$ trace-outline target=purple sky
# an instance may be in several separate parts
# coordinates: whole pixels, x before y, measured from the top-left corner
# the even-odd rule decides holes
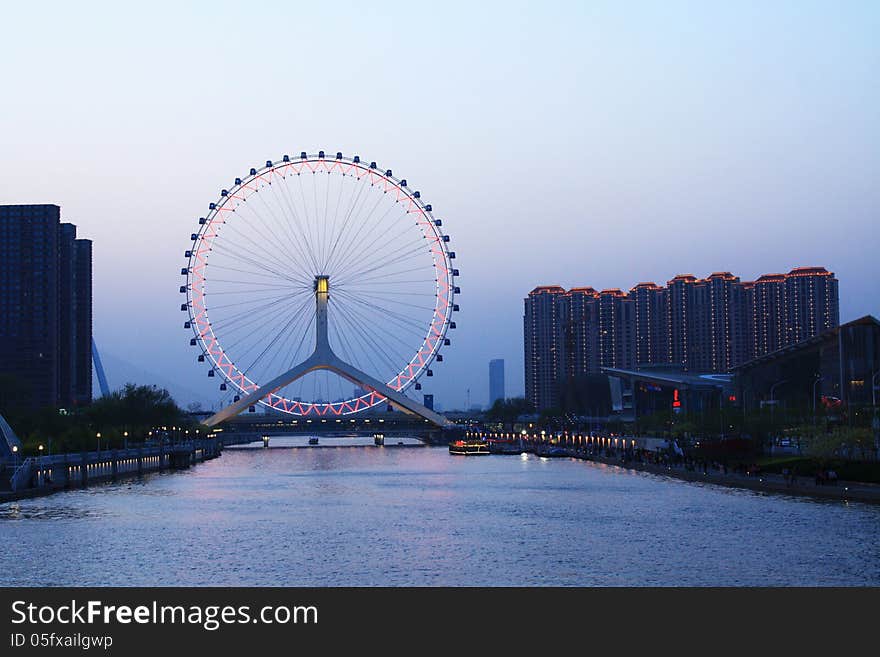
[[[0,54],[2,73],[0,203],[54,202],[95,244],[95,334],[114,385],[149,372],[209,403],[217,387],[188,345],[177,289],[190,234],[219,190],[250,168],[287,153],[339,150],[377,161],[419,188],[451,234],[462,272],[459,329],[426,388],[446,409],[488,399],[488,360],[506,359],[508,395],[522,394],[522,298],[537,283],[627,288],[638,282],[727,269],[745,279],[802,265],[825,265],[840,278],[841,320],[880,313],[877,213],[880,208],[880,5],[872,2],[684,3],[383,3],[276,3],[248,9],[240,3],[205,3],[201,8],[150,2],[139,7],[19,4],[6,8]]]

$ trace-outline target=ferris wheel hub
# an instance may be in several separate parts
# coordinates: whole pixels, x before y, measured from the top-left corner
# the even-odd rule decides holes
[[[314,283],[314,287],[316,294],[329,294],[329,276],[325,275],[316,275]]]

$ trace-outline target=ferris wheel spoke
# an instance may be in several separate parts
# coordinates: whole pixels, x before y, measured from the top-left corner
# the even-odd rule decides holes
[[[220,269],[226,271],[236,272],[273,280],[276,285],[279,278],[275,275],[265,274],[255,271],[232,267],[211,262],[206,264],[206,273],[215,269]],[[248,283],[252,283],[250,280]]]
[[[383,312],[377,311],[375,307],[367,305],[357,306],[352,305],[347,310],[352,313],[356,313],[359,319],[369,320],[367,324],[375,324],[380,321],[385,327],[385,331],[389,334],[393,332],[399,333],[403,333],[411,337],[410,346],[412,345],[412,340],[416,340],[420,343],[424,341],[428,331],[428,327],[419,327],[411,320],[403,319],[391,315],[387,312]]]
[[[267,258],[283,271],[296,270],[302,275],[308,272],[307,255],[300,250],[295,258],[291,252],[285,252],[277,236],[273,236],[271,229],[268,234],[261,231],[254,231],[262,243],[256,241],[249,235],[240,230],[236,224],[230,222],[226,227],[232,229],[247,245],[240,242],[235,245],[250,256],[258,259]],[[258,221],[261,225],[265,225],[261,216],[249,204],[243,204],[240,208],[244,207],[249,215],[254,218],[250,226],[254,227]],[[247,244],[252,245],[253,249],[248,248]],[[220,242],[222,245],[223,240],[215,240]],[[280,249],[281,253],[275,252]]]
[[[427,332],[427,327],[420,322],[409,315],[407,315],[371,301],[367,301],[354,297],[348,297],[347,301],[365,310],[376,314],[378,317],[393,320],[409,329],[421,337],[424,337]]]
[[[332,220],[329,226],[328,235],[326,242],[327,246],[327,259],[323,264],[323,271],[328,273],[330,264],[330,252],[331,244],[335,237],[337,220],[342,197],[342,192],[345,186],[345,177],[340,176],[339,180],[338,191]],[[329,196],[330,179],[332,176],[328,175],[328,194]]]
[[[247,370],[248,377],[260,386],[264,385],[291,367],[282,359],[282,355],[293,345],[302,334],[303,323],[300,318],[291,318],[289,326],[282,327],[268,343],[259,343],[266,345],[264,351],[258,356]]]
[[[298,317],[294,315],[289,318],[286,323],[282,326],[281,330],[276,332],[274,336],[256,358],[251,363],[249,366],[238,368],[246,375],[253,370],[264,356],[272,350],[283,336],[287,333],[298,318]],[[254,343],[258,345],[262,343]]]
[[[368,283],[372,281],[383,281],[391,277],[401,275],[417,272],[424,272],[425,266],[419,266],[376,275],[367,277],[360,277],[348,283],[342,282],[338,283],[334,283],[334,287],[339,287],[342,285],[359,285]],[[437,282],[435,278],[410,281],[406,282],[424,282],[428,283]]]
[[[266,328],[267,333],[272,327],[271,322],[267,321],[267,317],[273,316],[268,313],[260,313],[252,316],[251,321],[245,323],[238,326],[235,331],[230,331],[230,336],[238,336],[238,340],[230,344],[228,348],[232,351],[236,347],[246,342],[260,342],[255,339],[256,333],[261,327]],[[294,315],[301,315],[306,311],[311,303],[311,299],[307,298],[302,301],[290,312]],[[274,313],[275,309],[271,307],[272,312]],[[255,324],[257,328],[252,328]]]
[[[302,202],[304,221],[306,229],[305,233],[306,241],[310,244],[309,248],[310,254],[313,260],[315,268],[319,267],[318,256],[318,247],[315,232],[314,222],[310,218],[311,214],[308,209],[308,203],[305,197],[305,192],[302,180],[302,174],[297,174],[298,185],[300,190],[300,195]]]
[[[295,203],[289,189],[289,184],[283,184],[278,194],[284,202],[281,206],[287,209],[285,214],[291,234],[291,242],[295,244],[299,251],[304,256],[303,261],[308,261],[309,265],[313,270],[318,266],[314,255],[314,250],[308,236],[308,232],[306,228],[308,221],[306,216],[301,221],[299,214],[295,207]],[[287,181],[290,176],[283,176],[282,179]],[[299,234],[300,240],[296,239],[296,234]]]
[[[231,257],[240,261],[244,261],[260,270],[268,271],[277,277],[293,280],[296,274],[296,261],[282,262],[276,256],[269,254],[266,248],[259,245],[248,236],[244,235],[236,228],[227,226],[230,230],[248,242],[244,243],[239,242],[234,245],[216,239],[208,257],[208,264],[217,259],[213,257],[218,252],[225,258]],[[254,245],[252,249],[248,244]]]
[[[212,291],[208,294],[212,296],[224,295],[249,295],[256,293],[266,292],[275,290],[280,291],[290,291],[291,287],[288,285],[280,285],[276,286],[268,285],[254,288],[241,288],[229,290],[224,288],[223,291]],[[214,278],[211,283],[220,282],[215,279]]]
[[[359,342],[361,351],[367,358],[376,375],[386,380],[394,373],[396,373],[396,363],[392,361],[386,361],[384,364],[375,362],[377,357],[382,362],[380,351],[370,334],[364,331],[364,323],[350,309],[338,308],[346,326],[352,334],[353,337]]]
[[[396,298],[400,296],[423,297],[432,299],[436,298],[436,294],[428,292],[415,292],[409,291],[413,288],[396,289],[392,287],[396,282],[383,282],[380,286],[374,285],[362,286],[358,287],[354,286],[350,286],[346,287],[346,291],[356,295],[365,293],[365,290],[382,297]],[[401,286],[404,282],[397,282]]]
[[[243,301],[223,304],[215,306],[209,303],[212,293],[208,292],[205,295],[205,307],[207,311],[215,312],[218,310],[233,307],[238,307],[249,306],[256,303],[277,301],[288,298],[293,298],[297,296],[307,294],[302,292],[290,292],[281,294],[273,293],[269,296],[262,296]]]
[[[392,215],[390,225],[382,221],[370,230],[376,235],[370,241],[365,235],[365,239],[359,242],[355,240],[351,242],[351,249],[346,258],[340,261],[337,269],[341,275],[357,263],[362,262],[366,259],[379,260],[383,257],[382,252],[391,244],[402,238],[406,239],[411,233],[399,233],[389,239],[387,234],[393,230],[395,224],[405,218],[405,216]],[[393,205],[386,213],[393,209]]]
[[[328,177],[320,176],[319,177],[324,179],[326,183],[324,190],[324,216],[321,222],[321,273],[325,273],[327,250],[327,215],[328,207],[330,204],[330,183],[329,172]],[[317,185],[314,190],[317,194]]]
[[[360,319],[350,309],[343,309],[343,314],[349,319],[349,325],[353,327],[354,333],[366,347],[365,354],[369,357],[374,354],[383,361],[385,365],[391,373],[396,373],[396,363],[395,359],[391,358],[378,340],[372,337],[370,333],[362,329],[358,330],[358,326],[363,327],[364,325]],[[374,364],[377,368],[376,372],[380,373],[384,370]]]
[[[241,239],[253,246],[255,254],[268,255],[283,267],[290,258],[289,253],[287,258],[274,253],[269,254],[268,249],[278,247],[278,241],[277,236],[273,236],[275,232],[260,213],[253,206],[254,202],[245,200],[233,209],[234,217],[224,222],[222,230],[217,234],[221,235],[228,231],[233,231]],[[262,200],[263,197],[256,193],[250,197],[256,196]],[[238,242],[237,246],[244,248],[244,244]],[[252,234],[256,236],[259,241],[253,239]],[[215,243],[224,241],[215,239]]]
[[[339,266],[344,268],[346,262],[356,258],[362,258],[365,253],[369,253],[369,247],[363,247],[367,240],[360,241],[360,237],[365,227],[369,225],[370,218],[383,199],[380,195],[370,213],[360,224],[352,237],[344,241],[344,246],[339,250],[340,258],[344,258],[344,254],[348,253],[348,258],[342,261]],[[371,227],[371,232],[375,232],[377,235],[369,244],[374,245],[377,240],[387,235],[387,232],[390,226],[386,226],[387,219],[390,215],[392,219],[391,224],[393,227],[394,222],[399,220],[399,216],[392,213],[396,206],[399,210],[399,205],[396,203],[389,206],[383,215],[376,220],[375,226]],[[359,255],[352,255],[354,251]],[[330,271],[329,266],[328,262],[328,271]]]
[[[356,186],[357,190],[357,194],[352,194],[352,199],[344,220],[331,248],[328,258],[329,262],[332,263],[340,242],[345,234],[348,227],[352,219],[355,215],[355,210],[363,195],[364,190],[367,189],[366,183],[361,181],[360,177],[355,181],[361,183]]]
[[[350,362],[360,369],[364,369],[360,359],[360,352],[352,348],[351,342],[348,338],[347,334],[343,329],[343,319],[338,308],[331,306],[333,320],[331,323],[333,333],[336,337],[336,342],[340,347],[343,358],[348,362]]]
[[[227,328],[241,319],[246,319],[254,317],[258,314],[272,312],[277,312],[278,300],[272,300],[264,304],[255,308],[246,308],[234,314],[225,314],[218,320],[209,321],[212,328],[221,327]]]
[[[349,273],[342,277],[342,283],[376,271],[388,266],[403,263],[416,257],[425,251],[424,244],[420,242],[418,246],[414,246],[410,250],[404,251],[395,257],[381,264],[376,264],[360,270]]]
[[[276,222],[283,228],[288,240],[289,244],[292,250],[298,253],[298,257],[304,261],[311,261],[311,266],[314,267],[314,259],[311,254],[311,249],[304,250],[297,240],[295,234],[291,220],[291,215],[298,227],[300,223],[295,212],[289,202],[289,196],[285,198],[286,184],[281,184],[276,177],[276,185],[269,184],[269,186],[285,221],[283,222]],[[282,191],[278,192],[278,187],[281,187]],[[263,202],[268,206],[264,197]],[[282,176],[281,180],[286,180]]]
[[[293,340],[285,358],[282,362],[284,366],[283,370],[285,371],[303,360],[307,354],[303,352],[303,358],[300,357],[301,350],[309,335],[313,335],[313,328],[316,314],[313,312],[309,314],[306,313],[304,322],[301,329],[298,334],[298,339]]]
[[[230,285],[254,285],[269,288],[288,289],[290,285],[280,284],[277,282],[266,282],[242,280],[220,279],[211,277],[211,283],[224,283]]]
[[[309,251],[297,250],[298,255],[294,255],[295,241],[290,233],[286,244],[280,239],[286,228],[286,224],[280,221],[266,199],[267,193],[265,188],[274,189],[267,182],[264,186],[257,190],[235,210],[245,210],[246,225],[257,234],[262,243],[256,243],[247,235],[242,236],[253,244],[259,253],[267,252],[271,249],[276,262],[281,262],[283,267],[289,267],[295,264],[305,264],[307,271]]]
[[[280,271],[277,268],[268,266],[265,262],[261,262],[257,255],[251,256],[242,255],[225,245],[219,245],[216,247],[224,257],[229,257],[239,262],[253,266],[260,270],[268,272],[272,274],[277,278],[285,279],[293,283],[306,284],[302,278],[297,278],[296,274],[291,274]],[[284,270],[284,265],[280,267]],[[212,255],[217,255],[213,252]]]
[[[370,299],[376,299],[384,302],[416,309],[428,312],[434,312],[434,307],[428,307],[411,303],[406,301],[401,301],[393,297],[388,297],[372,292],[361,292],[356,296],[364,297],[363,301]]]
[[[343,246],[339,249],[338,253],[343,254],[354,244],[358,243],[357,241],[363,231],[364,226],[368,225],[375,211],[379,206],[383,200],[381,196],[376,199],[365,218],[359,221],[352,233],[352,235],[348,236],[343,242]]]
[[[291,312],[286,322],[278,329],[277,324],[267,323],[268,330],[263,331],[261,339],[251,339],[252,345],[247,351],[242,353],[241,360],[247,353],[251,353],[265,343],[265,347],[258,357],[245,368],[238,368],[258,384],[267,382],[260,377],[254,375],[255,369],[262,359],[269,353],[278,352],[280,346],[286,344],[285,335],[287,340],[301,328],[304,323],[308,326],[314,313],[302,312],[309,306],[309,300],[307,299]],[[282,366],[272,368],[280,370],[271,374],[270,378],[273,378],[283,371]],[[266,344],[265,340],[270,337],[272,339]]]
[[[337,290],[337,294],[342,295],[347,302],[361,306],[379,314],[399,319],[401,321],[409,322],[415,326],[421,327],[422,323],[414,318],[415,313],[404,308],[400,309],[393,309],[383,303],[379,303],[379,301],[385,302],[387,300],[382,299],[376,300],[363,298],[363,294],[355,294],[341,290]],[[419,317],[426,317],[428,313],[419,313]]]

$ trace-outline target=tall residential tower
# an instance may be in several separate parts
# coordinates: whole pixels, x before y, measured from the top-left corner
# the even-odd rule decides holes
[[[60,223],[60,208],[56,205],[0,205],[0,404],[31,408],[54,407],[70,407],[91,402],[91,241],[76,239],[76,226]]]

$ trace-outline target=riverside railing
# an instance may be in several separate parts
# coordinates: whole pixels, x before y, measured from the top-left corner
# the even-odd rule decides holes
[[[6,487],[14,493],[30,489],[57,488],[85,485],[91,481],[114,478],[169,468],[182,468],[220,455],[222,447],[219,441],[199,439],[190,441],[112,450],[106,450],[35,457],[28,457],[14,469]]]

